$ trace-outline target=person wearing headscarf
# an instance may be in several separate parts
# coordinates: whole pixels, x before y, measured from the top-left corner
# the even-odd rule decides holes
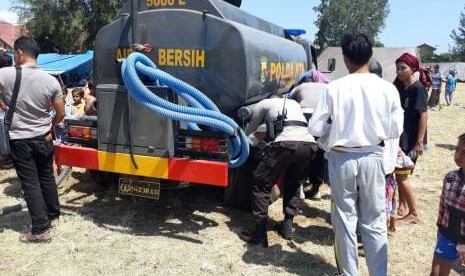
[[[445,95],[445,99],[448,106],[451,105],[453,100],[456,88],[457,79],[456,74],[457,73],[456,70],[450,68],[446,83]]]
[[[419,65],[419,60],[414,56],[408,53],[405,53],[396,60],[397,76],[394,82],[399,92],[402,107],[404,110],[404,119],[403,132],[401,136],[399,145],[402,151],[410,157],[415,163],[418,156],[423,155],[428,116],[427,109],[427,92],[423,83],[426,79],[425,73]],[[418,215],[415,197],[408,176],[412,171],[402,173],[396,173],[396,180],[398,184],[399,196],[399,204],[398,213],[399,219],[407,223],[414,223],[418,222]],[[419,72],[419,80],[415,77],[415,72]]]
[[[310,70],[310,72],[315,83],[329,83],[330,81],[328,77],[316,69],[314,69],[314,68]]]

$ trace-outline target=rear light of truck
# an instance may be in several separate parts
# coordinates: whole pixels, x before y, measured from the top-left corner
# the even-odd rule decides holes
[[[71,138],[90,139],[97,139],[97,133],[96,129],[90,127],[78,126],[69,126],[68,135]]]
[[[228,139],[224,135],[207,131],[196,131],[180,130],[176,137],[176,156],[181,157],[185,157],[194,158],[198,159],[219,160],[223,161],[228,159]]]
[[[208,138],[204,138],[186,137],[186,147],[195,150],[199,151],[216,152],[220,151],[220,141],[216,139]]]
[[[66,129],[63,142],[67,144],[75,144],[87,147],[94,148],[98,148],[98,133],[97,116],[83,116],[77,119],[65,119],[65,129]]]

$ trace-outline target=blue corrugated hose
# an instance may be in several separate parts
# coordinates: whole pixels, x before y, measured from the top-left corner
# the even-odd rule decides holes
[[[155,64],[147,57],[140,53],[131,53],[124,62],[122,68],[122,72],[123,80],[132,98],[155,114],[173,120],[187,122],[190,128],[199,130],[200,129],[197,125],[207,126],[210,130],[223,132],[230,136],[229,161],[229,166],[233,168],[241,166],[246,160],[249,154],[249,145],[248,140],[245,134],[235,121],[220,112],[217,106],[206,96],[201,91],[165,72],[157,68]],[[140,79],[139,74],[143,75],[160,84],[168,87],[176,93],[187,102],[189,106],[178,105],[161,98],[156,95],[147,88]]]

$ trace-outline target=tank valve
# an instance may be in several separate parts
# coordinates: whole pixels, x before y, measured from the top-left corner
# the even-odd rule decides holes
[[[146,53],[150,53],[152,50],[152,48],[150,44],[135,44],[133,45],[133,49],[135,52]]]

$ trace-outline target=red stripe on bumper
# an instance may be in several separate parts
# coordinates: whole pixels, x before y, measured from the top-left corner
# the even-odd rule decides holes
[[[55,161],[57,165],[63,165],[67,166],[85,168],[95,170],[99,170],[98,154],[97,150],[92,148],[80,147],[61,145],[56,145],[55,148]]]
[[[225,187],[228,185],[228,164],[223,162],[208,161],[200,160],[196,160],[177,158],[170,158],[168,164],[168,178],[172,180],[193,182],[196,183],[212,185],[216,186]]]

